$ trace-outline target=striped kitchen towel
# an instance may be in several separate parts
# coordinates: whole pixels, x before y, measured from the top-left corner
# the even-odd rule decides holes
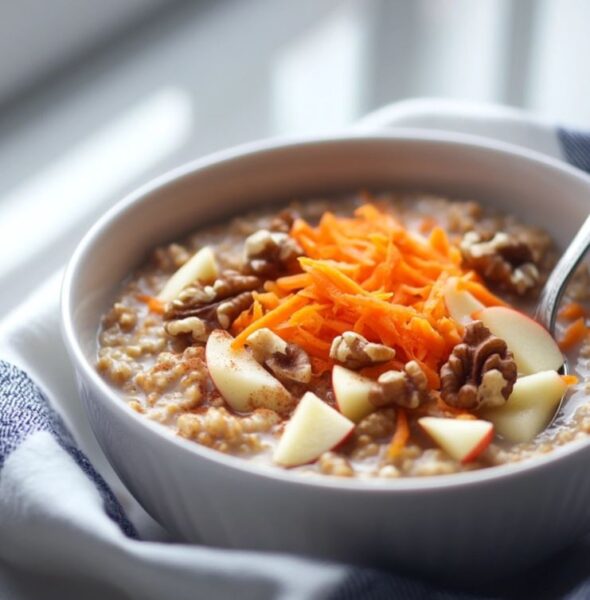
[[[0,326],[0,347],[6,360],[0,360],[0,598],[15,600],[53,598],[161,599],[229,598],[254,599],[388,599],[525,597],[530,598],[590,598],[590,540],[585,539],[550,563],[506,581],[476,589],[451,589],[397,574],[307,560],[286,555],[224,550],[176,543],[155,527],[119,482],[95,444],[76,400],[70,368],[60,339],[58,308],[58,275]],[[476,134],[526,146],[590,172],[590,133],[558,128],[513,109],[431,100],[418,100],[389,106],[363,119],[357,128],[422,127]]]

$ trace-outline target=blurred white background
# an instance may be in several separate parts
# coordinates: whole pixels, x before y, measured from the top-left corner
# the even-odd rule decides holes
[[[10,280],[10,294],[0,295],[0,310],[9,307],[65,262],[78,238],[99,213],[140,182],[170,167],[214,150],[261,137],[339,130],[380,105],[412,96],[446,97],[507,104],[528,109],[564,124],[590,125],[590,83],[584,58],[590,54],[590,3],[586,0],[166,0],[21,0],[0,4],[0,245],[0,282]]]

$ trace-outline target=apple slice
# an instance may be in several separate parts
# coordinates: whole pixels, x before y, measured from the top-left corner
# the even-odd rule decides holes
[[[497,433],[508,440],[514,442],[526,442],[531,440],[546,427],[567,389],[567,385],[556,371],[543,371],[517,379],[508,401],[503,406],[487,411],[482,415],[494,423]]]
[[[503,339],[513,354],[519,373],[526,375],[548,370],[558,370],[564,362],[563,356],[559,347],[547,330],[535,321],[521,312],[507,307],[489,307],[475,313],[474,317],[482,321],[487,328],[495,335]]]
[[[243,348],[237,349],[232,348],[233,337],[225,331],[219,329],[213,331],[208,338],[205,352],[207,366],[214,384],[227,403],[235,410],[241,412],[247,412],[260,407],[268,408],[280,413],[284,413],[293,407],[293,399],[291,395],[283,385],[257,362],[249,351]]]
[[[483,304],[476,299],[472,294],[465,290],[461,290],[457,289],[457,278],[454,277],[449,279],[444,288],[444,298],[447,309],[452,319],[459,323],[464,324],[472,322],[472,314],[485,308]]]
[[[356,424],[369,414],[375,411],[376,407],[369,400],[369,395],[374,383],[371,379],[361,376],[357,372],[350,370],[338,365],[333,367],[332,376],[332,384],[337,404],[341,413]]]
[[[286,467],[291,467],[310,463],[316,460],[322,454],[332,449],[344,440],[354,428],[354,423],[334,409],[311,392],[307,392],[302,398],[292,416],[286,425],[283,433],[274,453],[273,459],[276,463]]]
[[[423,417],[418,420],[419,424],[446,453],[454,459],[462,463],[466,463],[472,461],[487,448],[493,438],[495,428],[491,422],[478,419],[471,420],[433,417]]]
[[[218,274],[218,268],[213,251],[209,246],[205,246],[197,252],[171,276],[159,294],[157,298],[163,302],[168,302],[174,300],[185,287],[197,280],[202,283],[210,283],[215,280]]]

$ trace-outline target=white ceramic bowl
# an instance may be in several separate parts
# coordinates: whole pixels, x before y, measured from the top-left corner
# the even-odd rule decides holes
[[[588,213],[590,178],[571,168],[524,150],[472,138],[406,130],[400,134],[377,134],[255,144],[224,152],[188,165],[154,181],[122,201],[97,222],[77,248],[65,275],[62,304],[64,337],[76,371],[82,399],[98,441],[120,477],[149,513],[181,539],[222,547],[278,550],[452,578],[492,578],[534,563],[572,542],[590,527],[590,442],[576,442],[529,462],[456,475],[395,480],[360,481],[331,478],[309,478],[224,455],[171,435],[169,431],[132,411],[94,369],[99,321],[122,281],[154,245],[174,239],[208,221],[225,217],[263,203],[360,189],[414,189],[477,199],[546,228],[564,246]]]

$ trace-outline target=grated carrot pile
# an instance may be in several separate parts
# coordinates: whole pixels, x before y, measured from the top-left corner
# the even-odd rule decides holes
[[[301,219],[295,220],[290,234],[304,250],[305,256],[299,259],[303,272],[279,278],[276,282],[266,282],[266,293],[255,295],[254,305],[235,321],[232,330],[235,336],[234,347],[242,346],[249,335],[258,329],[268,327],[287,341],[298,344],[313,358],[314,372],[322,372],[332,367],[329,353],[332,340],[344,331],[352,330],[371,340],[395,348],[397,365],[409,360],[418,360],[434,389],[440,386],[438,371],[455,345],[461,341],[462,326],[450,318],[444,300],[445,285],[450,277],[457,277],[461,287],[470,291],[485,305],[504,305],[502,301],[490,292],[473,272],[462,269],[460,250],[449,241],[443,229],[437,226],[429,227],[430,234],[426,237],[408,231],[390,214],[382,211],[372,204],[365,204],[357,209],[352,217],[340,217],[326,212],[316,227]]]

